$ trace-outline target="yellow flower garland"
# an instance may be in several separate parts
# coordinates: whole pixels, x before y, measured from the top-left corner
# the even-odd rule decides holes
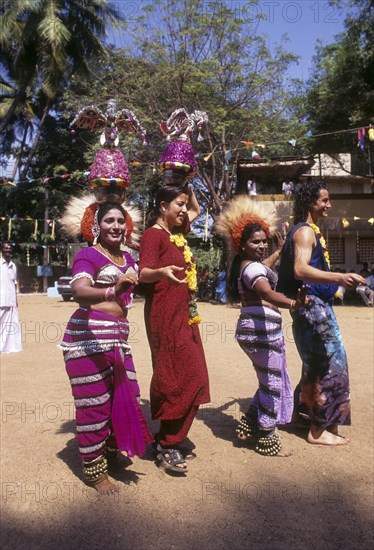
[[[323,250],[324,256],[328,267],[330,270],[330,259],[327,247],[326,242],[319,229],[318,226],[312,223],[309,223],[310,227],[313,229],[319,240]]]
[[[174,234],[170,236],[170,241],[175,244],[178,248],[182,249],[184,259],[187,265],[186,272],[187,287],[192,295],[197,289],[197,273],[196,266],[193,255],[188,243],[183,234]],[[192,299],[189,304],[189,315],[190,317],[188,321],[190,325],[200,323],[202,320],[197,311],[196,301]]]

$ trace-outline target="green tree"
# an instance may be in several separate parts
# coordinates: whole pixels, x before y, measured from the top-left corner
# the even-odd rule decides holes
[[[14,87],[13,98],[0,123],[0,134],[12,123],[19,108],[31,96],[34,102],[40,100],[41,110],[40,119],[21,178],[26,175],[40,138],[45,121],[57,98],[60,91],[68,84],[72,74],[79,74],[81,79],[92,76],[92,65],[95,59],[105,54],[104,39],[108,25],[113,24],[121,20],[118,10],[106,0],[82,0],[78,3],[74,0],[5,0],[3,4],[3,13],[1,21],[0,43],[5,54],[2,59],[2,71],[7,75],[3,78]],[[2,101],[10,98],[2,96]]]
[[[309,127],[316,134],[364,126],[374,122],[374,4],[373,0],[350,1],[351,11],[346,19],[344,32],[337,36],[335,42],[326,46],[317,45],[312,76],[307,85],[305,100],[300,107],[307,116]],[[335,152],[342,152],[353,151],[357,143],[356,134],[343,133],[319,138],[315,140],[314,147],[316,151]]]
[[[231,197],[235,176],[235,162],[243,148],[241,141],[276,141],[276,137],[291,131],[296,124],[291,115],[293,96],[292,89],[285,86],[284,79],[288,65],[297,58],[280,45],[272,55],[266,46],[266,38],[256,33],[256,20],[250,18],[256,1],[243,4],[241,13],[232,12],[229,5],[221,2],[205,2],[201,0],[156,0],[144,7],[144,14],[134,26],[134,37],[137,47],[136,54],[152,64],[157,69],[150,76],[144,90],[154,117],[159,120],[180,105],[190,110],[200,109],[208,112],[211,121],[208,132],[208,151],[213,152],[207,163],[203,161],[204,154],[200,154],[198,175],[209,197],[214,210],[220,210],[223,201]]]
[[[62,164],[71,172],[76,162],[76,170],[88,169],[98,146],[96,137],[82,130],[77,131],[75,145],[69,144],[75,155],[69,155],[68,124],[79,109],[92,103],[105,110],[107,99],[116,98],[118,107],[133,110],[147,130],[150,146],[142,148],[132,136],[122,139],[120,146],[129,162],[136,160],[142,162],[139,167],[131,166],[133,182],[129,194],[141,206],[147,207],[151,188],[160,179],[155,170],[159,155],[167,144],[157,126],[175,109],[182,106],[191,111],[198,109],[207,111],[210,118],[206,141],[195,146],[199,165],[198,171],[199,185],[207,207],[216,212],[233,193],[237,158],[249,153],[240,140],[266,143],[281,140],[285,143],[296,134],[300,134],[300,123],[293,115],[295,84],[285,82],[286,68],[296,58],[281,46],[272,54],[266,47],[266,37],[256,35],[256,21],[251,19],[250,3],[245,4],[241,13],[232,13],[229,4],[199,0],[167,1],[158,0],[145,7],[145,13],[133,26],[133,43],[125,50],[107,49],[106,61],[96,73],[97,77],[90,81],[83,81],[77,73],[72,74],[59,102],[48,115],[38,150],[32,165],[32,177],[41,177],[48,167],[48,175],[53,174],[57,163]],[[265,154],[281,153],[282,147],[266,148]],[[203,160],[209,152],[213,153],[207,161]],[[57,132],[52,143],[53,130]]]

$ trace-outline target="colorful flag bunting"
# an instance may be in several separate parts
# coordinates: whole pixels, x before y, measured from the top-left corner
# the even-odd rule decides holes
[[[364,145],[366,130],[365,128],[362,128],[358,129],[358,135],[357,133],[358,141],[357,146],[360,147],[361,150],[364,151]]]

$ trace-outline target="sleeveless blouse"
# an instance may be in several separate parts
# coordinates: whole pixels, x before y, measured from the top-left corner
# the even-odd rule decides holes
[[[304,222],[300,222],[294,226],[287,236],[282,252],[279,273],[279,279],[277,287],[277,291],[281,292],[291,298],[295,298],[298,290],[302,285],[306,284],[309,286],[308,295],[313,295],[319,298],[325,302],[330,302],[336,294],[339,285],[334,284],[307,283],[295,278],[294,269],[295,254],[293,236],[301,227],[306,226],[310,227],[308,223]],[[316,235],[316,245],[313,249],[309,265],[322,271],[329,272],[330,270],[327,264],[322,246]]]

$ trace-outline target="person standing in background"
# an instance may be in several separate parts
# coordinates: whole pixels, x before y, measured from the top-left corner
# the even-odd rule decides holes
[[[282,184],[282,193],[287,196],[292,195],[294,192],[294,185],[292,181],[291,182],[289,177],[286,177],[285,181]]]
[[[8,242],[2,242],[1,268],[0,283],[0,353],[18,352],[22,351],[22,342],[21,329],[19,321],[17,295],[17,270],[15,264],[11,259],[12,253],[12,245]]]
[[[250,178],[247,182],[247,192],[249,196],[253,196],[257,195],[257,185],[255,179],[256,178]]]

